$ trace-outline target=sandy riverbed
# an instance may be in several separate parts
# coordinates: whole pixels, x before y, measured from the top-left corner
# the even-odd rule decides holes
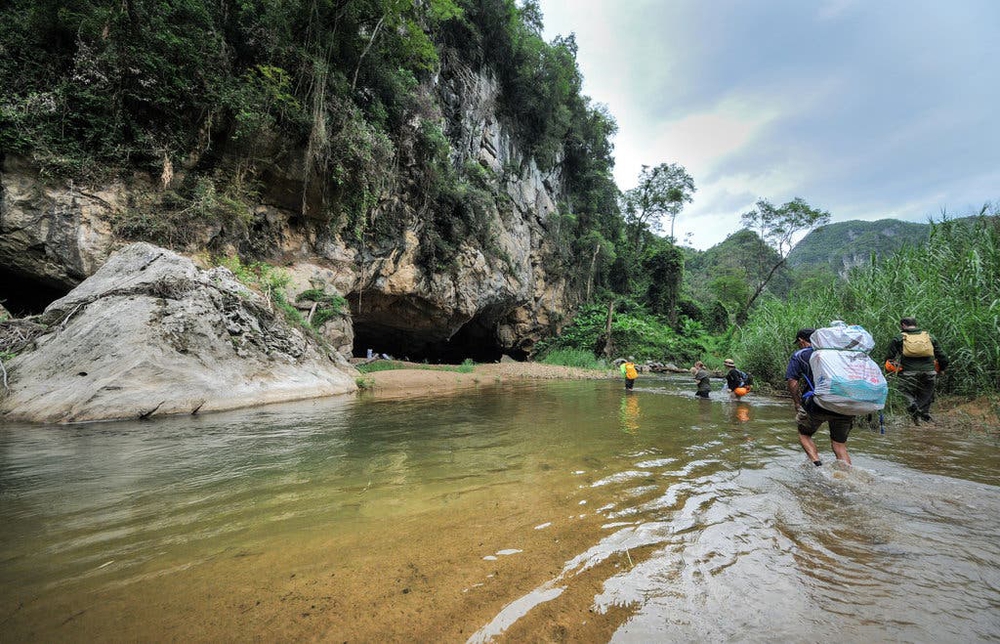
[[[578,368],[527,362],[503,362],[475,365],[472,371],[466,373],[450,370],[455,368],[410,363],[412,367],[366,373],[361,377],[365,389],[381,397],[394,397],[424,394],[447,393],[497,383],[528,379],[555,379],[572,380],[621,378],[616,370],[598,371]]]

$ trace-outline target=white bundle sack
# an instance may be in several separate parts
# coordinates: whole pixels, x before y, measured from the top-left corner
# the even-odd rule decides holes
[[[811,335],[810,342],[814,348],[833,349],[859,350],[868,353],[874,348],[875,344],[872,335],[859,325],[848,325],[842,321],[836,320],[828,327],[818,329]]]
[[[888,391],[887,383],[877,364],[864,352],[833,349],[817,349],[811,354],[810,363],[814,378],[813,389],[815,398],[821,407],[830,411],[847,415],[861,415],[880,410],[884,407]]]
[[[867,354],[874,346],[873,337],[859,325],[849,325],[835,320],[830,327],[818,329],[810,337],[814,350],[810,358],[810,365],[813,375],[813,390],[816,402],[824,409],[847,415],[861,415],[880,410],[884,407],[888,392],[887,383],[879,367]]]

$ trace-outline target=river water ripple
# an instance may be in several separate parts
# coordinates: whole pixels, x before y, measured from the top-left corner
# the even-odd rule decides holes
[[[388,400],[363,396],[199,417],[61,427],[0,426],[0,620],[13,641],[162,640],[469,641],[823,641],[1000,641],[1000,451],[995,438],[970,432],[890,424],[884,434],[858,426],[850,437],[854,468],[834,464],[824,429],[816,437],[827,464],[814,468],[800,452],[786,404],[751,395],[747,402],[696,399],[688,379],[646,376],[630,395],[612,381],[514,383],[449,396]]]

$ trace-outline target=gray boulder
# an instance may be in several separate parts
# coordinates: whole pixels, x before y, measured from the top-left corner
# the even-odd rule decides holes
[[[345,373],[343,358],[325,354],[298,329],[288,324],[281,312],[272,310],[268,301],[236,280],[227,268],[200,270],[187,258],[143,242],[125,247],[65,297],[52,303],[40,317],[49,331],[36,340],[36,349],[23,353],[8,363],[9,390],[0,392],[0,419],[56,423],[148,417],[152,415],[198,413],[355,392],[355,373]]]

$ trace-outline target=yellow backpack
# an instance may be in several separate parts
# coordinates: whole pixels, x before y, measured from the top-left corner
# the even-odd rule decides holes
[[[934,354],[933,344],[929,333],[925,331],[917,333],[903,333],[903,344],[902,353],[904,357],[932,357]]]
[[[626,378],[632,380],[636,379],[638,374],[636,368],[634,364],[630,362],[624,364],[624,373]]]

